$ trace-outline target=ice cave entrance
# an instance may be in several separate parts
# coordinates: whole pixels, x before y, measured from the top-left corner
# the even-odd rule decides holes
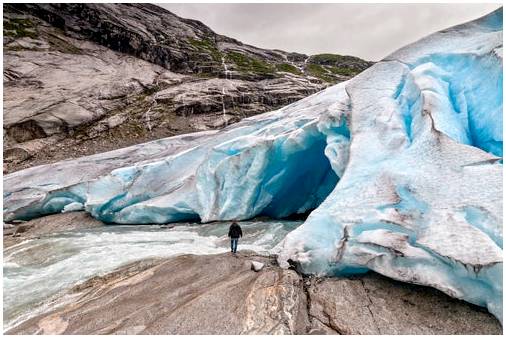
[[[284,218],[301,216],[318,207],[331,192],[336,185],[339,179],[332,169],[329,161],[324,152],[326,145],[325,138],[322,138],[313,143],[310,147],[292,155],[285,160],[274,158],[272,164],[267,172],[263,181],[264,186],[259,188],[273,193],[272,201],[261,211],[260,216],[268,216],[274,218]]]

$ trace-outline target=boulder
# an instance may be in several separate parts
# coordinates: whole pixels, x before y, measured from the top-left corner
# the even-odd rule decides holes
[[[263,269],[264,265],[263,263],[256,261],[251,261],[251,269],[257,272],[258,272]]]

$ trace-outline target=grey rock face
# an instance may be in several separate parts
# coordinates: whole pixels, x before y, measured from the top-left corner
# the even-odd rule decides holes
[[[16,4],[8,7],[31,14],[65,31],[68,35],[89,40],[117,51],[134,56],[179,73],[209,73],[227,75],[222,63],[227,63],[232,71],[238,69],[244,78],[270,78],[276,76],[276,64],[287,63],[293,66],[301,66],[309,57],[305,55],[274,50],[267,50],[244,44],[234,39],[217,34],[201,22],[194,20],[181,18],[162,8],[149,4]],[[372,64],[354,57],[329,54],[322,54],[326,57],[314,56],[308,59],[310,64],[315,57],[315,64],[342,67],[351,66],[358,73]],[[292,68],[285,65],[285,70],[290,69],[295,72]]]
[[[237,258],[230,254],[206,256],[182,256],[149,264],[134,264],[102,278],[93,279],[74,289],[82,298],[77,303],[69,304],[51,312],[34,318],[13,329],[10,333],[68,334],[72,333],[121,334],[286,334],[303,333],[306,315],[305,295],[302,291],[302,279],[294,271],[282,270],[270,266],[258,273],[251,270],[247,260],[251,257],[271,265],[270,259],[240,252]]]
[[[45,234],[81,228],[91,228],[105,225],[101,222],[91,217],[88,213],[82,212],[69,212],[66,213],[50,215],[42,217],[29,221],[20,223],[18,222],[13,222],[12,226],[7,228],[11,231],[5,231],[6,225],[4,222],[3,244],[5,248],[18,243],[24,240],[35,238]]]
[[[6,52],[4,67],[7,71],[15,72],[17,77],[13,80],[4,79],[5,90],[4,103],[5,108],[4,127],[7,131],[8,140],[18,143],[68,133],[82,125],[103,118],[110,109],[117,109],[124,105],[126,99],[135,97],[144,91],[144,87],[152,83],[165,70],[147,62],[116,53],[104,47],[69,39],[68,41],[80,47],[83,54],[52,53],[51,49],[41,51],[23,50]]]
[[[501,334],[502,330],[501,324],[484,309],[453,299],[434,289],[398,282],[376,274],[370,273],[366,275],[353,278],[328,278],[318,282],[314,281],[308,289],[310,304],[309,314],[311,319],[313,333],[366,334],[372,335],[387,334]]]
[[[220,128],[245,117],[269,111],[288,104],[314,93],[331,84],[346,80],[372,64],[366,61],[345,56],[332,64],[323,62],[321,57],[256,48],[217,34],[200,22],[180,18],[161,8],[147,4],[5,4],[4,9],[4,154],[7,172],[67,158],[93,154],[151,140],[195,131]]]
[[[236,255],[226,254],[203,256],[186,255],[167,259],[141,261],[119,269],[103,277],[95,277],[74,288],[61,304],[14,327],[6,334],[268,334],[496,334],[501,334],[501,326],[495,318],[481,309],[450,298],[440,292],[428,288],[399,283],[374,274],[354,278],[304,279],[294,271],[279,269],[274,259],[242,251]],[[265,265],[259,273],[251,270],[251,259]]]

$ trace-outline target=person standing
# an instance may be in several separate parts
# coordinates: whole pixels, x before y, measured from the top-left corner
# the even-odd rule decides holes
[[[232,254],[237,252],[238,241],[241,236],[242,238],[242,230],[240,226],[234,221],[233,221],[229,229],[228,235],[231,239],[231,250]]]

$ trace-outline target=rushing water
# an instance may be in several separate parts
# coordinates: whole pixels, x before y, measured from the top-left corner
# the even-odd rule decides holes
[[[93,276],[105,274],[124,264],[145,258],[174,256],[181,254],[215,254],[229,251],[229,241],[227,237],[229,223],[216,222],[204,225],[181,224],[169,229],[164,229],[157,225],[111,226],[57,233],[45,236],[35,240],[28,240],[4,250],[3,272],[4,292],[3,304],[4,328],[8,328],[21,317],[25,317],[43,305],[51,297]],[[266,254],[291,231],[302,223],[297,221],[250,221],[240,223],[245,236],[239,241],[239,250],[247,249]]]

